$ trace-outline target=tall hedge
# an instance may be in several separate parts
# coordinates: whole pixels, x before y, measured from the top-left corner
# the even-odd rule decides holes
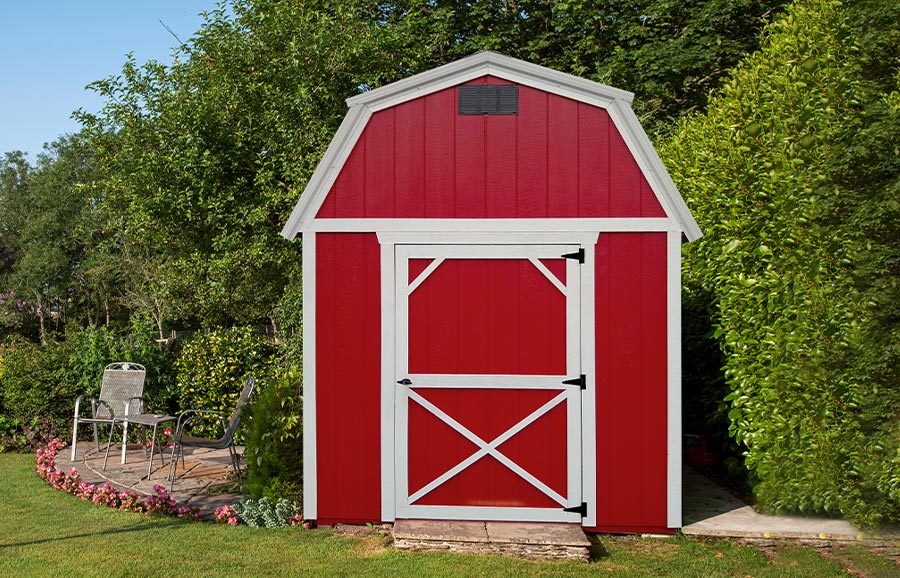
[[[255,399],[277,367],[278,346],[249,327],[221,329],[198,335],[184,345],[180,356],[175,362],[178,405],[181,410],[197,409],[221,412],[227,420],[233,412],[245,379],[250,376],[256,379],[257,386]],[[194,433],[209,436],[222,435],[222,428],[211,422],[198,425]],[[242,417],[241,425],[238,431],[238,443],[242,443],[248,415],[248,410]]]
[[[723,402],[733,436],[746,447],[745,461],[756,481],[754,489],[760,505],[769,510],[842,514],[864,525],[899,520],[898,484],[886,483],[883,461],[897,446],[900,406],[881,403],[871,406],[879,387],[858,361],[860,348],[871,341],[872,304],[861,289],[857,274],[866,254],[865,234],[833,214],[847,190],[832,170],[839,150],[863,128],[863,112],[871,102],[894,98],[873,86],[860,57],[864,51],[856,11],[890,11],[888,2],[842,3],[823,0],[796,1],[767,31],[760,49],[733,72],[731,81],[711,99],[707,113],[684,120],[670,139],[660,145],[660,153],[706,235],[685,248],[685,281],[712,296],[714,334],[723,352],[728,393]],[[866,424],[874,419],[886,425],[877,431]]]

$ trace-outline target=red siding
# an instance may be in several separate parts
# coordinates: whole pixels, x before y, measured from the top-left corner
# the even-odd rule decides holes
[[[317,234],[316,257],[316,382],[318,522],[379,522],[381,517],[380,454],[380,248],[375,234]]]
[[[597,526],[594,531],[665,531],[667,523],[666,509],[667,489],[667,432],[666,233],[601,234],[596,247],[596,356],[597,378],[596,414],[597,426]]]
[[[665,217],[662,208],[607,112],[601,108],[519,85],[519,115],[458,116],[455,86],[373,114],[320,210],[317,218],[392,218],[417,217],[438,218]],[[509,83],[488,76],[473,82]]]
[[[564,296],[527,260],[446,259],[409,297],[409,369],[411,373],[564,375],[566,371],[566,302]]]

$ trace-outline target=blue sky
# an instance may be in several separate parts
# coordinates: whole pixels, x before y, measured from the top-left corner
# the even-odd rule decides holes
[[[199,13],[216,8],[216,0],[4,0],[0,6],[0,51],[3,61],[0,77],[0,154],[14,150],[25,150],[33,162],[45,142],[51,142],[61,135],[79,129],[78,124],[69,117],[78,107],[95,113],[102,107],[102,100],[93,92],[84,89],[87,83],[119,74],[128,52],[133,52],[139,64],[152,59],[167,63],[172,61],[172,48],[178,43],[160,22],[161,19],[181,40],[187,40],[200,26],[203,20]]]

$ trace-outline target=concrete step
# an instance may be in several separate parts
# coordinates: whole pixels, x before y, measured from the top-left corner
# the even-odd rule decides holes
[[[576,524],[550,523],[460,521],[400,519],[393,526],[394,547],[403,550],[428,551],[450,551],[468,553],[492,553],[531,559],[545,559],[550,558],[588,560],[591,543],[580,526]]]

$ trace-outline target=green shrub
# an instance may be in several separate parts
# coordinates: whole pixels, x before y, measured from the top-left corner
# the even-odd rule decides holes
[[[174,362],[177,356],[177,349],[169,349],[156,341],[158,334],[154,321],[148,315],[134,315],[131,319],[130,335],[121,341],[122,360],[131,361],[144,365],[146,369],[146,380],[144,390],[144,396],[151,410],[157,412],[172,414],[178,411],[178,393],[175,376]]]
[[[233,506],[241,520],[250,527],[275,528],[290,526],[291,518],[299,514],[299,510],[292,501],[282,498],[273,502],[264,497],[256,500],[245,498]]]
[[[70,328],[66,333],[66,340],[70,343],[72,350],[70,365],[78,393],[93,396],[99,394],[104,366],[121,360],[142,364],[147,370],[143,396],[151,410],[170,413],[177,409],[177,396],[174,389],[173,361],[174,355],[155,340],[156,333],[151,319],[137,315],[131,318],[130,334],[124,336],[107,327]]]
[[[69,342],[50,339],[44,347],[21,338],[14,337],[4,347],[3,371],[0,375],[0,404],[3,408],[7,426],[17,424],[31,449],[44,445],[55,437],[67,438],[70,433],[75,398],[78,394],[77,381],[69,365],[72,354],[72,348]]]
[[[267,497],[271,499],[285,497],[299,502],[302,495],[302,471],[303,467],[301,374],[296,368],[291,368],[274,379],[261,390],[254,404],[246,441],[246,449],[249,493],[256,498]]]
[[[2,411],[2,407],[0,407],[0,453],[14,451],[25,450],[28,446],[27,441],[22,431],[22,425],[20,421],[6,416]]]
[[[891,63],[887,69],[865,64],[860,55],[870,43],[900,37],[897,3],[837,3],[824,0],[793,2],[782,17],[769,27],[760,51],[747,58],[723,89],[711,97],[707,113],[689,118],[658,148],[705,234],[702,239],[685,247],[685,282],[710,295],[712,334],[724,354],[725,408],[731,435],[743,448],[758,502],[764,509],[840,515],[865,525],[900,521],[900,478],[895,486],[900,412],[896,364],[900,340],[897,317],[877,321],[888,303],[897,303],[898,269],[884,258],[897,255],[897,130],[900,108],[886,106],[884,90],[897,91],[897,42],[891,41],[869,54],[875,64]],[[852,24],[851,15],[863,16],[881,11],[878,27]],[[867,168],[848,183],[845,164]],[[886,73],[877,83],[867,76]],[[707,391],[721,389],[713,381]],[[865,291],[875,277],[874,291]]]
[[[227,417],[232,413],[247,376],[254,376],[258,388],[263,389],[276,368],[278,360],[278,347],[266,338],[256,334],[252,328],[239,328],[218,330],[197,336],[184,344],[181,354],[174,363],[178,393],[178,404],[181,409],[202,409],[222,412]],[[197,435],[212,436],[221,435],[221,427],[210,424],[200,424],[194,431]],[[243,432],[246,428],[247,420],[242,420],[237,441],[243,443]]]

